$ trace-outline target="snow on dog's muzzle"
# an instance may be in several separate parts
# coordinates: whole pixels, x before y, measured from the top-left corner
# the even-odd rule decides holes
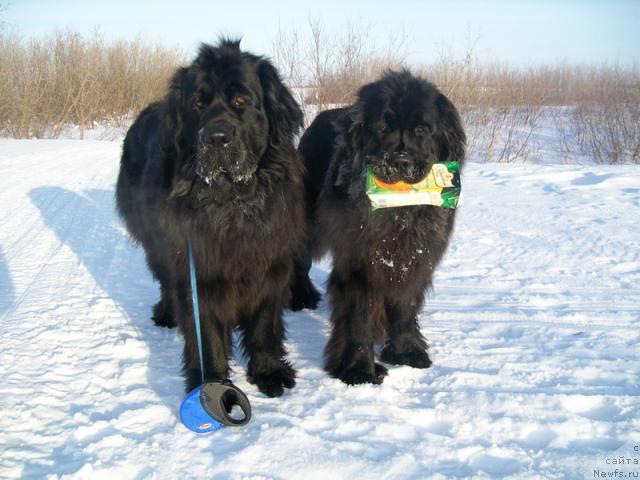
[[[242,426],[249,422],[251,415],[251,407],[248,399],[244,393],[228,380],[221,382],[208,382],[193,389],[182,402],[180,409],[180,418],[183,424],[190,430],[197,433],[205,433],[217,430],[224,426]],[[241,409],[243,416],[237,417],[231,414],[232,410],[236,405]]]

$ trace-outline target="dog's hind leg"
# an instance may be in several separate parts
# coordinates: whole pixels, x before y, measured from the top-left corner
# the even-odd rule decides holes
[[[317,290],[310,279],[309,274],[312,264],[312,256],[306,253],[298,256],[294,265],[294,274],[292,279],[290,309],[294,311],[299,311],[303,309],[308,309],[315,310],[321,298],[321,294]]]
[[[162,257],[158,256],[151,257],[148,250],[147,257],[147,263],[155,279],[160,283],[161,297],[159,301],[154,305],[153,310],[152,319],[155,325],[163,327],[174,328],[177,324],[175,318],[174,306],[176,301],[176,295],[173,278],[170,270],[162,261]]]
[[[173,328],[177,325],[175,320],[173,306],[174,302],[171,288],[166,286],[161,281],[161,299],[154,305],[153,310],[152,319],[155,325],[169,328]]]

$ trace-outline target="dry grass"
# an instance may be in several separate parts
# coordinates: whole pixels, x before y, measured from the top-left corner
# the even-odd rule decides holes
[[[177,65],[184,61],[184,55],[179,51],[146,44],[140,40],[108,43],[98,34],[88,39],[67,30],[41,39],[24,40],[16,34],[0,33],[0,133],[18,138],[58,137],[62,128],[71,124],[79,126],[81,137],[86,129],[98,123],[125,124],[143,107],[163,94],[166,89],[168,78]]]
[[[459,106],[469,132],[471,153],[477,153],[476,157],[488,161],[509,162],[517,158],[525,160],[536,153],[530,141],[541,128],[541,119],[548,114],[552,115],[561,156],[569,161],[585,156],[599,163],[640,163],[640,74],[636,67],[623,68],[616,65],[588,66],[573,66],[565,64],[518,69],[503,65],[480,65],[470,54],[459,60],[445,56],[427,70],[435,82]]]
[[[442,51],[432,64],[414,67],[414,71],[435,83],[459,107],[469,138],[469,156],[477,161],[511,162],[537,159],[539,146],[536,140],[542,129],[548,137],[550,124],[558,156],[570,162],[585,158],[602,163],[640,163],[640,73],[636,67],[555,65],[517,68],[505,64],[480,62],[475,54],[475,41],[462,56]],[[82,137],[85,130],[98,124],[127,125],[142,108],[163,95],[172,71],[187,60],[185,54],[175,49],[151,45],[140,40],[107,43],[98,33],[87,39],[74,32],[59,32],[42,39],[24,39],[0,25],[0,135],[22,138],[57,137],[66,126],[77,125]],[[317,19],[311,18],[302,30],[280,28],[272,43],[273,59],[287,82],[294,90],[308,115],[307,125],[317,111],[352,102],[358,87],[377,78],[384,70],[401,68],[405,62],[411,42],[403,32],[388,34],[384,42],[374,42],[368,32],[380,30],[364,23],[347,23],[337,34]]]
[[[602,163],[640,163],[640,73],[636,67],[624,68],[614,65],[592,66],[575,66],[564,64],[519,68],[497,63],[481,63],[475,53],[476,41],[471,41],[466,53],[458,56],[443,50],[433,63],[412,68],[415,72],[435,83],[459,108],[467,130],[469,156],[478,161],[510,162],[536,159],[539,147],[535,140],[543,127],[553,126],[558,157],[571,161],[586,157]],[[368,34],[372,26],[347,23],[340,36],[330,32],[320,20],[310,19],[305,30],[280,30],[273,43],[274,59],[290,85],[298,88],[305,111],[313,113],[338,105],[351,104],[358,87],[375,79],[386,69],[397,69],[403,65],[410,42],[402,32],[389,37],[382,48],[371,41]]]

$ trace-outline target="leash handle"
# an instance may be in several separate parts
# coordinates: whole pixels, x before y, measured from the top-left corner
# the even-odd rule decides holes
[[[197,284],[195,266],[192,249],[191,242],[187,240],[188,257],[190,274],[190,278],[195,328],[197,340],[198,352],[202,382],[204,385],[204,369],[203,352],[201,332],[201,327],[199,311],[199,305],[197,289]]]
[[[247,397],[241,390],[227,380],[220,382],[211,382],[198,386],[189,393],[183,401],[180,407],[180,420],[190,430],[198,434],[202,434],[214,431],[226,426],[238,427],[247,424],[251,418],[251,406]],[[240,416],[234,406],[238,407],[242,412],[242,416]]]
[[[211,382],[203,384],[199,396],[202,407],[207,413],[217,421],[224,425],[231,426],[242,426],[249,422],[251,418],[251,407],[248,399],[245,394],[241,390],[228,380],[221,382]],[[231,410],[236,404],[242,411],[243,417],[231,416]]]

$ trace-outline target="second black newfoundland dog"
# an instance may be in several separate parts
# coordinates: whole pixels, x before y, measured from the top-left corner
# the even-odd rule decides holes
[[[240,328],[242,345],[248,356],[248,379],[268,396],[278,396],[295,384],[294,371],[285,358],[282,312],[289,301],[289,289],[294,257],[303,236],[304,216],[303,167],[292,141],[303,123],[301,110],[271,64],[263,58],[241,51],[238,41],[222,40],[216,48],[204,44],[192,65],[176,71],[166,97],[143,111],[128,132],[124,144],[116,195],[118,209],[130,233],[144,248],[148,265],[161,287],[161,299],[154,309],[153,319],[157,325],[180,327],[185,339],[183,361],[187,391],[201,383],[192,307],[186,242],[191,241],[195,259],[202,326],[205,381],[227,380],[229,373],[228,360],[232,352],[231,333],[234,327]]]
[[[373,210],[365,191],[365,169],[370,166],[375,176],[388,183],[400,181],[415,183],[424,178],[433,163],[445,161],[463,162],[466,138],[457,112],[452,104],[434,85],[405,71],[387,73],[379,80],[361,88],[353,106],[322,112],[302,137],[299,148],[308,171],[306,180],[308,212],[314,220],[314,242],[298,262],[293,305],[300,307],[313,307],[319,298],[307,275],[312,255],[317,258],[329,251],[333,257],[333,267],[327,287],[332,307],[332,332],[325,351],[326,371],[348,384],[381,383],[388,370],[374,360],[374,344],[384,342],[380,356],[382,362],[424,368],[431,366],[426,341],[420,332],[417,317],[422,307],[426,288],[430,286],[434,270],[445,252],[454,223],[455,210],[429,206],[412,206]]]

